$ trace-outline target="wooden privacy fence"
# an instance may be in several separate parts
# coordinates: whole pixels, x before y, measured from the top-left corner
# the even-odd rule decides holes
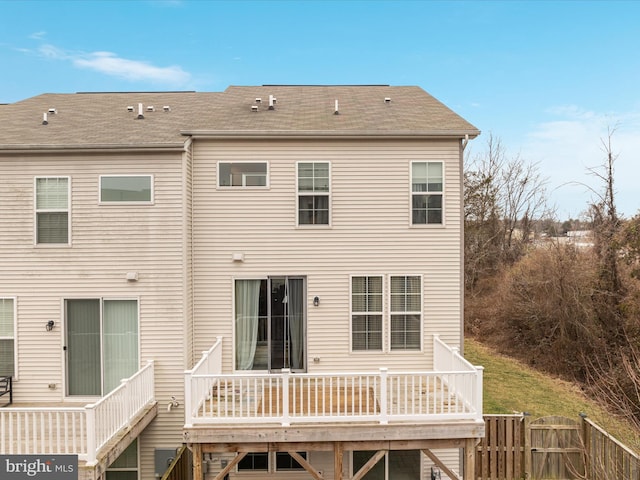
[[[484,417],[486,425],[485,437],[476,450],[476,473],[478,480],[508,480],[523,479],[540,480],[544,479],[563,480],[581,479],[586,480],[640,480],[640,456],[629,449],[587,418],[582,416],[575,420],[562,417],[546,417],[535,420],[523,415],[491,415]]]

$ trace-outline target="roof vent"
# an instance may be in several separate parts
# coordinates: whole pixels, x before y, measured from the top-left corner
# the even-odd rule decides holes
[[[45,113],[47,112],[43,113],[43,118],[42,125],[48,125],[47,113]]]
[[[49,108],[48,111],[49,114],[57,114],[57,109],[55,108]]]
[[[138,112],[137,119],[144,119],[143,110],[143,105],[144,104],[140,103],[138,105]]]
[[[340,114],[339,109],[339,104],[337,98],[335,101],[334,115],[338,115]]]
[[[169,112],[171,110],[170,106],[166,105],[164,106],[163,107],[163,111],[165,112]]]
[[[258,112],[258,107],[257,105],[253,105],[251,108],[251,111],[254,112]]]
[[[276,99],[273,95],[269,95],[269,105],[268,109],[271,110],[275,110],[274,105],[276,101]]]
[[[262,99],[261,101],[261,97],[256,97],[255,100],[256,103],[261,103]]]
[[[132,106],[127,106],[127,110],[128,112],[132,112],[134,111],[134,107]]]
[[[154,106],[147,106],[146,110],[149,112],[151,112],[155,111],[155,110]]]
[[[391,98],[389,97],[385,97],[384,102],[385,100],[385,103],[389,104],[391,102]]]

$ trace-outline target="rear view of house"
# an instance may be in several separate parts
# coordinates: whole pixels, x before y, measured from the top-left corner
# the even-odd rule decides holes
[[[479,131],[418,87],[362,86],[275,86],[231,87],[221,93],[101,93],[41,96],[1,107],[0,162],[4,178],[0,186],[1,257],[6,270],[0,281],[0,374],[13,376],[13,404],[0,410],[0,454],[78,454],[82,478],[158,478],[183,443],[194,453],[194,478],[356,478],[430,478],[432,469],[452,478],[473,478],[471,452],[484,431],[482,416],[482,371],[462,359],[462,154],[467,142]]]

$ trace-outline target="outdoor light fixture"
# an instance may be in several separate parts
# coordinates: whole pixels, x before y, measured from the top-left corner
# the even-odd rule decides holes
[[[46,324],[46,329],[47,331],[51,331],[54,327],[55,323],[53,320],[49,320]]]
[[[317,296],[315,296],[313,300],[313,304],[315,307],[319,306],[319,297]]]

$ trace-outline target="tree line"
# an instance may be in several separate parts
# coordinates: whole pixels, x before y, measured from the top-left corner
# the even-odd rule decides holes
[[[612,145],[614,131],[610,131],[603,142],[603,164],[589,171],[597,180],[598,188],[593,189],[593,201],[586,205],[584,219],[558,222],[547,202],[546,180],[535,165],[517,156],[509,156],[499,139],[490,134],[481,153],[466,155],[464,176],[465,266],[465,325],[468,333],[504,352],[550,373],[579,382],[591,396],[607,404],[640,430],[640,214],[628,219],[621,218],[616,209],[614,171],[616,157]],[[576,228],[590,231],[591,245],[588,249],[560,239],[562,233]]]

